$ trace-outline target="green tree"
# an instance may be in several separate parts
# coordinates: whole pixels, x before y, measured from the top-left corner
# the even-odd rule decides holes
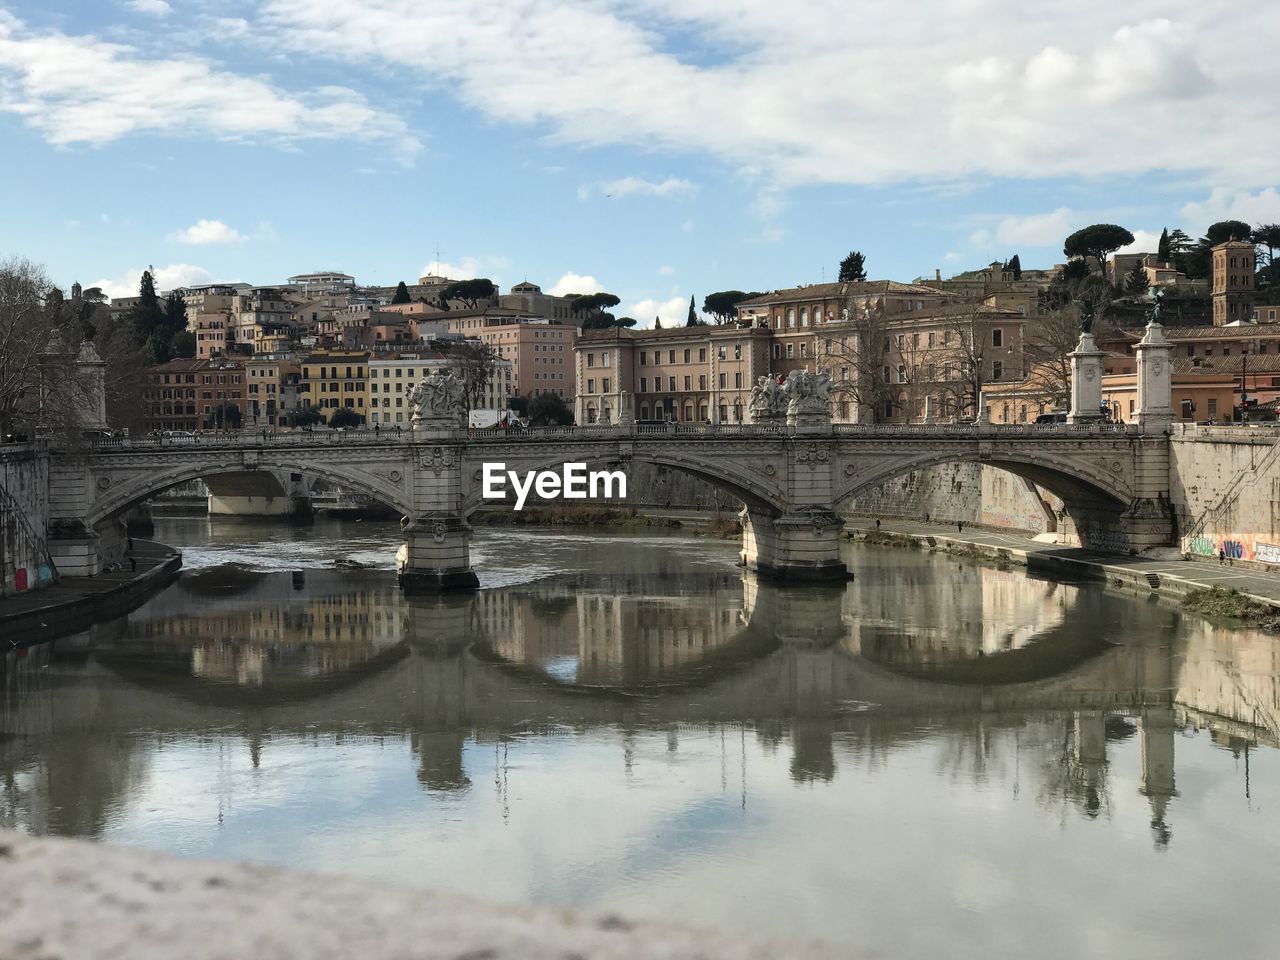
[[[294,427],[302,427],[311,426],[324,422],[324,416],[318,409],[311,407],[307,407],[293,410],[289,416],[290,425]]]
[[[333,428],[350,428],[360,426],[364,421],[364,416],[348,406],[335,409],[330,418],[329,426]]]
[[[235,404],[229,401],[222,401],[211,410],[205,417],[205,427],[209,429],[239,429],[242,421],[242,414],[240,408]]]
[[[756,292],[745,292],[738,290],[729,290],[712,293],[705,297],[702,309],[703,313],[708,314],[716,318],[717,323],[723,325],[733,322],[736,318],[738,304],[761,295]]]
[[[526,407],[529,421],[532,426],[544,426],[567,425],[573,422],[573,415],[563,398],[557,394],[549,392],[542,392],[529,398]]]
[[[838,273],[838,282],[861,282],[866,281],[867,277],[865,266],[865,256],[859,251],[853,250],[840,263]]]
[[[392,305],[406,304],[411,302],[411,298],[404,280],[398,282],[396,289],[391,301]]]
[[[1096,258],[1101,265],[1104,277],[1107,273],[1107,259],[1109,255],[1119,249],[1134,243],[1135,238],[1129,230],[1114,224],[1094,224],[1076,231],[1067,237],[1064,243],[1064,254],[1070,258]]]
[[[183,330],[174,335],[171,344],[173,358],[190,359],[195,358],[197,343],[194,333],[187,330]]]
[[[1145,295],[1150,285],[1145,269],[1140,262],[1135,262],[1134,266],[1125,279],[1125,292],[1134,296]]]
[[[1167,227],[1162,229],[1158,244],[1157,255],[1157,260],[1162,264],[1166,264],[1171,262],[1171,256],[1170,235]]]
[[[620,325],[608,309],[616,306],[621,302],[617,296],[606,292],[599,292],[591,294],[575,296],[570,305],[570,311],[574,316],[581,317],[583,329],[602,329]]]
[[[1207,230],[1202,243],[1210,248],[1219,244],[1230,240],[1249,241],[1253,231],[1251,226],[1243,221],[1235,220],[1224,220],[1212,224]]]
[[[171,358],[172,332],[168,329],[165,306],[157,295],[152,269],[144,270],[140,278],[138,302],[129,311],[128,318],[140,343],[145,346],[147,364],[163,363]]]
[[[660,320],[660,316],[655,316],[655,321],[653,329],[657,330],[658,329],[662,329],[662,325]]]
[[[1005,265],[1005,269],[1011,272],[1015,281],[1021,280],[1022,276],[1022,267],[1020,262],[1020,258],[1018,254],[1014,254]]]
[[[694,296],[691,295],[689,306],[686,326],[691,327],[705,325],[699,317],[696,309]]]
[[[477,278],[468,280],[453,282],[443,288],[438,297],[447,311],[449,301],[461,301],[468,309],[476,309],[482,300],[490,300],[496,295],[496,289],[492,281],[486,278]]]

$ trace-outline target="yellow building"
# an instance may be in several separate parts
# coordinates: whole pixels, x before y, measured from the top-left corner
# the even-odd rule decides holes
[[[352,409],[363,418],[367,416],[366,402],[369,356],[369,352],[327,351],[310,354],[303,359],[299,398],[301,407],[320,410],[328,419],[337,408]]]

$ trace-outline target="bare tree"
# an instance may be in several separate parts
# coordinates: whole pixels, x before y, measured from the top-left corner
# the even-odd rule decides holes
[[[942,331],[942,342],[939,354],[944,369],[939,388],[958,417],[976,416],[980,397],[987,380],[988,353],[985,332],[978,319],[979,309],[976,305],[968,310],[958,312],[947,318]]]
[[[843,307],[844,319],[826,331],[820,331],[816,352],[815,371],[830,373],[833,382],[832,399],[836,403],[849,402],[860,412],[859,419],[874,423],[896,396],[890,383],[893,373],[890,369],[890,335],[883,309],[878,306],[869,306],[851,297]]]
[[[1031,393],[1043,404],[1062,411],[1069,404],[1071,375],[1069,354],[1076,348],[1080,332],[1078,311],[1069,305],[1055,310],[1044,311],[1029,320],[1025,342],[1025,352],[1028,365],[1027,377]]]
[[[14,258],[0,262],[0,437],[17,432],[73,431],[80,421],[89,395],[74,363],[81,336],[80,325],[65,307],[63,295],[53,286],[42,267],[24,259]]]
[[[449,350],[448,367],[462,381],[464,397],[468,410],[483,408],[489,385],[499,359],[497,353],[490,344],[470,340],[454,346]]]

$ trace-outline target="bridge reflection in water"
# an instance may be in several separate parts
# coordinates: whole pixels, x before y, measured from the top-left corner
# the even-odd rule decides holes
[[[666,729],[673,747],[689,728],[740,727],[773,749],[790,742],[792,778],[805,783],[831,780],[839,764],[904,750],[928,731],[946,738],[956,770],[980,771],[989,762],[992,731],[1020,729],[1035,748],[1039,796],[1095,815],[1110,804],[1108,743],[1136,736],[1140,741],[1140,783],[1157,843],[1169,841],[1168,804],[1177,795],[1175,743],[1180,729],[1206,726],[1222,744],[1278,746],[1280,673],[1271,638],[1185,621],[1173,610],[1110,597],[1102,591],[957,564],[943,583],[931,573],[872,567],[852,586],[788,591],[732,569],[557,577],[501,591],[430,598],[407,596],[385,575],[359,571],[262,574],[222,567],[194,573],[132,615],[74,638],[9,654],[0,708],[0,820],[36,832],[99,835],[146,778],[155,743],[216,735],[243,742],[257,768],[264,744],[289,738],[408,737],[419,760],[418,781],[429,790],[456,791],[472,785],[464,752],[469,741],[499,744],[569,729],[615,729],[624,759],[639,732]]]

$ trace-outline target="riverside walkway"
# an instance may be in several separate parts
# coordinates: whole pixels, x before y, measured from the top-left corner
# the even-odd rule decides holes
[[[962,531],[953,524],[882,518],[879,529],[881,533],[904,535],[944,549],[964,546],[991,552],[993,559],[1005,554],[1010,561],[1060,576],[1073,574],[1099,579],[1118,580],[1129,586],[1168,594],[1183,595],[1197,589],[1217,587],[1235,590],[1251,598],[1280,609],[1280,569],[1273,572],[1248,564],[1229,560],[1221,564],[1210,558],[1194,560],[1181,559],[1173,548],[1166,550],[1168,556],[1118,556],[1036,540],[1024,533],[965,525]],[[858,517],[847,522],[846,532],[856,538],[876,529],[874,517]]]

